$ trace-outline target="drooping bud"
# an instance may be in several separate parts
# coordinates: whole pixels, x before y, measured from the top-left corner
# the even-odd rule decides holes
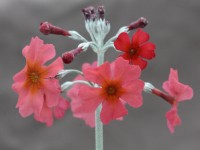
[[[148,23],[147,19],[143,17],[142,17],[137,20],[133,22],[128,25],[128,31],[133,30],[139,28],[144,28]]]
[[[41,24],[40,22],[40,27],[39,28],[41,33],[46,34],[44,35],[53,34],[66,36],[70,36],[70,33],[68,31],[56,26],[55,26],[48,22],[42,22]]]
[[[68,51],[62,54],[62,59],[65,64],[70,64],[74,59],[77,55],[83,51],[83,48],[82,47],[78,47],[78,48]]]

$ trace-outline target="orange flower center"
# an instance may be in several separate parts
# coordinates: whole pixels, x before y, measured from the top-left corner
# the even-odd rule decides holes
[[[33,94],[42,88],[43,86],[44,79],[46,75],[46,69],[42,66],[39,64],[35,64],[27,63],[26,79],[24,86],[26,88],[30,89],[30,90],[32,93]]]
[[[123,87],[121,86],[121,82],[116,80],[108,80],[110,81],[105,81],[102,86],[101,96],[106,100],[110,102],[115,102],[115,101],[119,100],[119,98],[125,91]]]

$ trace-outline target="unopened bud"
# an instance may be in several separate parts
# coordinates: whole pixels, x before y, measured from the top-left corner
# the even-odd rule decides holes
[[[93,19],[95,12],[95,8],[92,6],[88,6],[90,7],[87,7],[82,10],[83,14],[84,15],[86,20],[90,20],[92,18]]]
[[[104,19],[105,10],[104,6],[98,6],[97,10],[98,9],[99,18]]]
[[[59,27],[55,26],[48,22],[43,22],[41,23],[40,24],[40,28],[39,26],[40,32],[41,32],[46,35],[51,34],[61,35],[66,36],[70,36],[69,32]]]
[[[147,19],[142,17],[137,20],[129,24],[131,25],[128,25],[128,29],[129,31],[132,30],[139,28],[144,28],[148,23]]]
[[[68,51],[64,53],[63,52],[62,59],[65,64],[70,64],[74,59],[77,55],[78,54],[82,52],[83,51],[82,47],[79,47],[70,51]]]

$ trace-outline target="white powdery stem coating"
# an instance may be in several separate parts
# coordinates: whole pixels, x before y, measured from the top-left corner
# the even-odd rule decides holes
[[[146,92],[151,94],[153,89],[155,88],[151,83],[147,82],[145,82],[144,89],[142,89]]]
[[[80,41],[87,42],[88,42],[85,38],[76,31],[69,31],[70,36],[68,36],[69,38]]]
[[[66,69],[68,70],[63,70],[59,71],[57,75],[54,77],[57,79],[61,79],[65,76],[70,73],[75,73],[83,75],[83,73],[81,71],[73,69]]]
[[[84,84],[90,86],[92,85],[88,82],[84,80],[77,80],[75,81],[70,81],[64,82],[61,86],[61,90],[62,92],[69,89],[70,88],[74,85],[77,84]]]
[[[93,45],[93,50],[96,52],[98,50],[104,51],[103,46],[104,48],[104,39],[109,32],[110,30],[110,24],[104,19],[98,19],[96,20],[87,20],[85,21],[85,25],[86,29],[90,36],[94,46]]]
[[[103,150],[103,125],[100,118],[100,114],[102,109],[102,104],[100,104],[96,110],[95,113],[95,136],[96,150]],[[102,65],[104,61],[104,53],[97,53],[98,66]]]
[[[114,49],[114,46],[113,41],[118,37],[120,33],[124,32],[128,33],[128,26],[123,26],[125,27],[121,27],[118,31],[115,36],[111,37],[105,44],[103,48],[106,49],[110,48],[108,47],[113,47]]]
[[[86,51],[90,45],[92,43],[90,42],[84,42],[78,45],[78,48],[82,48],[84,52],[85,51]]]

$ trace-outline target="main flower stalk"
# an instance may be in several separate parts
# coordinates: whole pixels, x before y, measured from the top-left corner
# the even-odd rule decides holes
[[[101,106],[100,104],[96,110],[95,115],[95,138],[96,150],[103,150],[103,125],[100,119],[100,113],[102,108],[102,104]],[[102,65],[104,61],[104,52],[99,52],[101,53],[97,53],[97,58],[98,66]]]

